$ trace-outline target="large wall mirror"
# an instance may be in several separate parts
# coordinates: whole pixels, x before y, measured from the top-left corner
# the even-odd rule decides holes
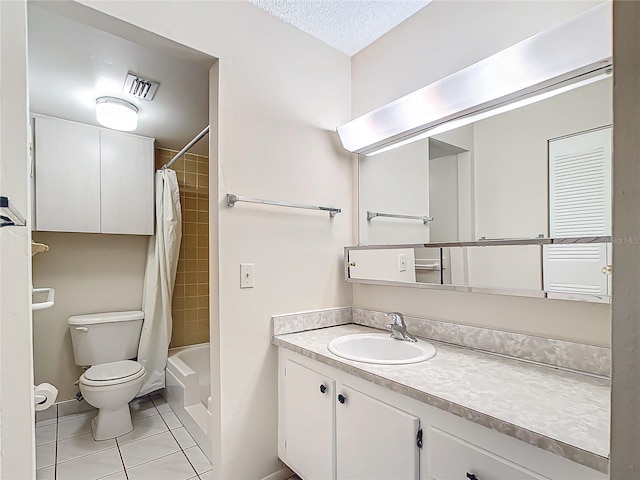
[[[369,245],[467,241],[483,239],[610,235],[611,175],[612,78],[605,74],[593,82],[510,111],[502,113],[374,155],[359,155],[359,244]]]
[[[484,103],[441,122],[435,120],[420,133],[416,128],[366,147],[358,147],[359,154],[358,245],[378,248],[347,248],[347,280],[363,282],[449,286],[464,289],[482,289],[534,296],[605,302],[610,298],[612,87],[611,63],[597,44],[584,50],[594,53],[587,64],[574,64],[562,77],[537,78],[540,88],[513,92],[512,97],[481,98]],[[406,117],[420,101],[439,102],[440,110],[452,111],[459,102],[453,93],[458,89],[469,97],[483,97],[468,86],[485,82],[488,76],[499,85],[502,79],[494,72],[509,62],[497,55],[444,80],[452,84],[449,90],[436,83],[352,122],[338,131],[346,142],[357,140],[355,127],[374,139],[386,130],[373,123],[380,118],[392,126],[396,120],[410,124]],[[601,19],[604,32],[611,28],[605,8],[599,8],[569,25],[544,34],[549,44],[532,39],[537,57],[531,58],[529,75],[534,75],[536,64],[543,71],[549,63],[545,54],[557,47],[559,38],[588,30],[593,24],[582,24],[588,17]],[[507,60],[516,52],[528,63],[532,44],[530,40],[525,51],[511,46]],[[572,50],[562,53],[568,65],[575,59]],[[496,93],[507,90],[492,84]],[[566,243],[552,239],[573,239]]]

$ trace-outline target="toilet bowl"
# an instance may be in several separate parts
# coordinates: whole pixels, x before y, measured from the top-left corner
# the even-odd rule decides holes
[[[146,372],[144,368],[140,363],[130,360],[118,361],[95,365],[88,369],[79,379],[80,390],[85,400],[91,405],[99,409],[98,414],[92,421],[92,430],[94,439],[98,441],[110,439],[126,434],[133,429],[129,407],[129,403],[141,390]]]

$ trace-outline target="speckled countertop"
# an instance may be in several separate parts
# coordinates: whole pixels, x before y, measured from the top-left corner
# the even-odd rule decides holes
[[[380,330],[352,324],[273,336],[275,344],[308,357],[516,438],[602,472],[608,473],[609,439],[609,405],[610,385],[608,380],[570,372],[432,341],[437,349],[437,356],[426,362],[403,365],[377,365],[346,360],[329,352],[327,345],[333,339],[346,334],[376,332]]]

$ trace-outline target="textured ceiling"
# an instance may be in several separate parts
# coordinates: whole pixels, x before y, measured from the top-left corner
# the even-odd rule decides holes
[[[431,0],[269,0],[248,0],[253,4],[331,46],[350,56],[354,55],[428,4]]]

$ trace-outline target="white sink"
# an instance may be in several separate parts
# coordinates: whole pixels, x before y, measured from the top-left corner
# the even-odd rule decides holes
[[[389,334],[383,333],[381,334],[352,334],[339,337],[331,341],[328,345],[329,351],[336,355],[349,360],[368,363],[393,365],[400,364],[418,363],[430,359],[436,355],[435,346],[423,341],[412,342],[393,339]]]

